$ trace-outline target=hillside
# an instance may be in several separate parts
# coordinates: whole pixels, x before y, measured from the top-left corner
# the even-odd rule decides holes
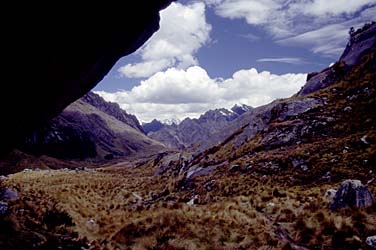
[[[234,134],[237,134],[232,140],[236,147],[257,136],[262,134],[263,130],[267,131],[274,121],[281,122],[285,121],[296,122],[295,126],[284,129],[291,133],[286,135],[280,134],[275,134],[273,144],[277,144],[281,140],[280,147],[287,140],[294,139],[296,143],[299,138],[287,138],[294,135],[290,132],[298,133],[298,132],[311,134],[311,131],[297,131],[295,130],[312,129],[309,127],[326,126],[326,123],[337,123],[334,117],[324,117],[328,112],[327,102],[328,96],[319,94],[315,92],[348,78],[350,74],[354,74],[354,70],[362,64],[366,57],[375,46],[376,38],[376,25],[372,24],[366,29],[361,32],[353,34],[344,52],[337,62],[332,66],[321,71],[309,74],[307,78],[307,82],[297,94],[295,97],[289,99],[277,100],[269,104],[251,110],[237,119],[230,122],[227,127],[210,136],[210,140],[203,140],[197,152],[202,152],[221,143]],[[312,120],[293,119],[311,110],[322,114],[322,119],[315,120],[316,123],[325,123],[324,125],[312,124]],[[339,115],[344,110],[338,110],[338,106],[334,106],[332,111],[332,115]],[[336,93],[337,98],[342,98],[344,94],[335,89],[331,97]],[[358,75],[346,81],[357,81]],[[372,65],[366,70],[372,73]],[[359,68],[358,72],[366,69]],[[351,105],[351,99],[347,104]],[[372,64],[371,58],[369,64]],[[329,121],[324,120],[329,118]]]
[[[28,136],[22,145],[0,160],[0,174],[16,173],[25,169],[53,169],[68,168],[72,169],[86,167],[90,168],[99,166],[110,161],[148,157],[161,151],[165,151],[165,147],[160,143],[146,136],[139,122],[136,117],[127,113],[120,108],[118,104],[106,102],[101,97],[96,94],[89,92],[88,94],[70,105],[59,115],[49,122],[45,124]]]
[[[163,145],[147,137],[144,132],[136,117],[128,114],[116,104],[105,102],[102,98],[95,94],[90,92],[82,98],[68,106],[61,114],[34,132],[19,149],[25,153],[37,156],[45,155],[59,159],[71,160],[69,159],[81,160],[90,159],[100,161],[128,157],[149,155],[157,152],[163,149]]]

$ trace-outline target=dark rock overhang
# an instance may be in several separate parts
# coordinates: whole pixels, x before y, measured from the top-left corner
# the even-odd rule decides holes
[[[89,4],[69,2],[38,3],[34,2],[21,3],[17,2],[3,6],[2,11],[7,14],[2,23],[2,46],[3,72],[3,82],[1,86],[1,119],[2,123],[0,155],[3,155],[10,150],[28,134],[43,123],[60,113],[65,107],[85,94],[97,84],[109,71],[118,59],[135,51],[147,41],[153,33],[159,29],[159,11],[169,5],[173,0],[139,0],[135,1],[109,1]]]

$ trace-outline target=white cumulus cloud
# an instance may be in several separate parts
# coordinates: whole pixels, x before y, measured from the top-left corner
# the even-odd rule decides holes
[[[206,44],[210,39],[211,26],[206,22],[205,11],[205,4],[201,2],[197,2],[189,5],[185,5],[178,3],[173,3],[167,8],[161,12],[160,28],[151,38],[148,42],[137,51],[141,58],[141,62],[132,64],[128,64],[118,69],[119,73],[127,77],[148,77],[157,72],[164,70],[169,67],[176,67],[185,69],[193,65],[198,65],[198,61],[195,55],[199,48]]]
[[[159,72],[144,81],[141,81],[141,84],[132,89],[132,95],[138,102],[163,104],[192,103],[203,103],[214,100],[219,97],[220,91],[219,86],[210,78],[205,70],[197,66],[193,66],[186,70],[171,68],[164,72]]]
[[[182,120],[186,117],[197,117],[201,114],[210,109],[226,107],[224,108],[229,108],[236,104],[242,103],[256,107],[270,102],[277,98],[282,98],[290,96],[298,91],[305,82],[306,78],[306,74],[290,74],[278,75],[265,71],[259,72],[255,69],[240,70],[234,73],[232,77],[227,79],[214,79],[210,77],[204,69],[198,66],[192,66],[185,70],[175,68],[171,68],[163,72],[158,72],[129,91],[122,91],[111,93],[102,91],[96,92],[108,101],[117,102],[121,107],[129,112],[134,114],[142,121],[149,121],[155,118],[160,120],[173,119],[177,119]]]

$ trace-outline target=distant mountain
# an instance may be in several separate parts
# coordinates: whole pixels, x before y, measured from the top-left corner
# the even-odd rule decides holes
[[[82,159],[91,158],[99,160],[104,159],[109,159],[127,156],[145,155],[157,152],[163,148],[162,144],[146,136],[139,122],[135,116],[128,114],[116,104],[106,102],[98,95],[91,92],[86,95],[69,106],[57,117],[34,132],[20,148],[23,152],[34,155],[46,155],[60,159]]]
[[[154,119],[149,123],[143,123],[142,125],[143,129],[147,135],[150,132],[155,132],[160,130],[166,125],[161,122],[155,119]]]
[[[170,119],[165,119],[161,121],[163,124],[170,125],[176,125],[180,123],[181,121],[180,119],[172,118]]]
[[[178,124],[167,125],[156,121],[152,122],[154,131],[150,130],[148,133],[149,137],[161,142],[168,147],[182,149],[194,146],[198,146],[199,143],[206,140],[213,134],[227,126],[229,122],[237,118],[244,113],[252,109],[252,107],[245,105],[236,105],[230,110],[222,108],[208,111],[196,119],[187,118]],[[146,127],[149,128],[150,124]]]

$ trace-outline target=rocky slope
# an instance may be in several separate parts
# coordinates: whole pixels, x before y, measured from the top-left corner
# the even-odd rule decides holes
[[[3,60],[7,62],[4,71],[11,79],[2,86],[2,92],[7,94],[0,99],[0,107],[8,107],[2,111],[2,128],[0,150],[0,156],[9,151],[18,143],[23,141],[24,137],[38,127],[44,122],[56,116],[68,105],[84,95],[98,83],[109,71],[118,59],[133,52],[145,43],[148,39],[159,27],[159,11],[169,5],[173,0],[139,0],[119,3],[92,2],[89,6],[78,7],[76,3],[63,2],[59,3],[29,3],[20,5],[16,3],[9,4],[2,10],[9,15],[2,23],[3,44],[2,49]],[[19,64],[23,58],[30,62],[27,67],[23,67],[21,75]],[[16,20],[28,20],[23,23]]]
[[[235,105],[231,110],[223,109],[225,108],[220,109],[210,110],[206,112],[197,119],[186,118],[181,123],[177,124],[159,126],[159,130],[151,131],[148,135],[152,138],[163,143],[165,145],[170,148],[185,149],[185,148],[194,147],[199,143],[206,140],[218,131],[224,129],[230,121],[232,121],[247,111],[251,110],[252,107],[245,105]],[[148,123],[143,126],[150,126]]]
[[[344,52],[337,62],[333,66],[323,70],[319,73],[312,73],[307,76],[307,82],[297,94],[297,97],[282,100],[278,100],[266,105],[254,109],[249,111],[244,115],[230,122],[227,128],[219,131],[211,136],[209,140],[204,140],[198,151],[202,151],[218,144],[222,142],[233,134],[239,132],[234,142],[236,146],[238,146],[264,130],[268,130],[273,120],[280,121],[280,122],[289,120],[311,110],[324,110],[327,103],[326,97],[324,98],[320,96],[310,94],[339,82],[344,79],[350,74],[354,73],[355,68],[362,64],[364,59],[364,55],[368,55],[375,46],[376,40],[376,24],[372,23],[366,25],[361,29],[351,35],[350,40]],[[316,124],[309,124],[307,128],[306,121],[300,121],[295,127],[301,126],[306,131],[301,134],[310,133],[311,127],[323,126],[332,119],[328,117],[329,121],[315,121]],[[283,136],[277,141],[290,140],[289,136],[292,136],[293,131],[288,131],[291,132]],[[299,98],[305,96],[305,98]]]
[[[337,63],[317,75],[326,75],[327,70],[331,72],[330,82],[326,82],[325,88],[322,81],[313,82],[314,77],[309,77],[307,83],[297,95],[290,98],[275,101],[267,105],[250,110],[228,124],[225,129],[219,130],[201,143],[192,154],[192,158],[184,163],[180,160],[175,164],[169,163],[169,167],[173,172],[190,176],[195,173],[202,174],[232,166],[243,170],[268,174],[284,172],[289,177],[288,182],[297,183],[308,183],[322,181],[328,178],[339,180],[356,169],[363,179],[368,179],[368,173],[376,163],[376,126],[376,114],[374,108],[376,104],[375,92],[376,67],[376,23],[368,24],[356,33],[357,39],[350,38],[349,44]],[[303,91],[308,88],[315,91],[309,94],[303,95]],[[352,58],[351,64],[346,58]]]
[[[66,108],[62,113],[44,126],[35,131],[20,148],[24,152],[34,155],[45,155],[62,159],[84,159],[86,158],[105,159],[109,160],[115,158],[138,155],[147,155],[157,152],[164,148],[161,144],[147,137],[144,133],[136,117],[128,114],[116,104],[106,102],[98,95],[90,92],[86,95]]]

